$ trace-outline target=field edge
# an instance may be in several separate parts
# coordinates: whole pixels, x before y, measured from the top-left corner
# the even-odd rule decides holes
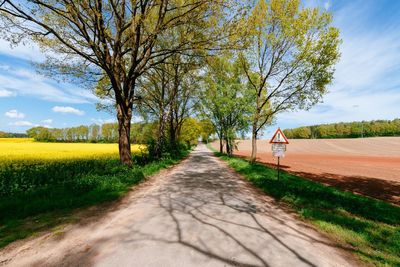
[[[233,170],[241,175],[247,180],[277,201],[282,203],[292,211],[299,215],[301,219],[313,225],[319,231],[327,236],[343,248],[350,251],[358,259],[366,264],[374,266],[400,266],[400,260],[400,208],[383,201],[357,195],[324,185],[283,171],[281,181],[276,180],[276,170],[259,163],[252,165],[246,159],[235,157],[229,157],[218,152],[210,143],[207,147],[218,157],[227,163]],[[339,200],[344,197],[343,203],[336,204],[334,200]]]

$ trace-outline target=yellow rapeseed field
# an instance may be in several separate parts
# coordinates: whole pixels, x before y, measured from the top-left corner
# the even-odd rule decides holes
[[[106,144],[84,143],[50,143],[34,142],[34,140],[29,138],[0,138],[0,161],[29,160],[48,160],[71,159],[91,158],[108,157],[118,157],[118,144]],[[132,153],[140,153],[144,146],[136,145],[132,145]]]

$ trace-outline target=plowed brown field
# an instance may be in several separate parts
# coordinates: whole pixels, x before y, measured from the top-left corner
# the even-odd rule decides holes
[[[333,186],[357,193],[381,199],[400,205],[400,137],[380,137],[379,138],[347,139],[289,140],[290,144],[287,147],[286,157],[281,160],[282,168],[289,172],[293,173]],[[275,166],[276,162],[276,158],[272,157],[271,146],[267,140],[258,140],[258,161],[266,164]],[[237,156],[249,157],[251,152],[251,140],[240,140],[238,143],[238,151],[234,151]],[[218,149],[218,143],[216,142],[212,145]]]

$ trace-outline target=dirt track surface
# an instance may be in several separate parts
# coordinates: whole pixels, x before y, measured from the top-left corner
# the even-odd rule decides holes
[[[290,144],[287,147],[286,157],[280,160],[283,168],[288,171],[296,174],[350,191],[388,201],[395,204],[400,205],[400,137],[379,137],[378,138],[348,139],[289,140]],[[271,146],[267,140],[258,140],[258,161],[271,165],[276,165],[276,159],[272,157]],[[249,157],[251,153],[251,140],[243,140],[239,141],[238,150],[234,153],[239,156]],[[219,144],[213,143],[214,147],[217,148]]]
[[[23,266],[254,266],[353,266],[358,264],[346,252],[308,226],[277,206],[272,199],[259,192],[212,155],[204,146],[200,145],[189,158],[173,169],[156,177],[138,190],[133,191],[123,200],[90,222],[70,227],[61,235],[46,235],[27,241],[17,242],[0,251],[0,265]]]

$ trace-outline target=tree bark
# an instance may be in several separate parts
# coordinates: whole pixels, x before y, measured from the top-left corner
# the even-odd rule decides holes
[[[119,154],[121,163],[130,167],[132,167],[131,147],[130,138],[130,133],[132,113],[132,106],[130,106],[126,108],[124,108],[120,105],[118,105],[117,108],[118,127],[119,135]]]
[[[157,141],[154,153],[156,158],[160,158],[162,154],[162,152],[164,148],[164,142],[165,124],[165,115],[163,110],[162,113],[162,114],[159,119],[159,127]]]
[[[260,103],[260,99],[262,88],[262,86],[258,91],[256,99],[256,113],[255,113],[253,118],[252,133],[252,151],[250,161],[251,164],[255,163],[257,155],[257,130],[259,118],[261,112]]]
[[[232,147],[231,147],[229,138],[227,138],[225,139],[226,145],[226,152],[228,156],[231,156],[232,154]]]
[[[253,123],[252,130],[252,151],[251,155],[250,162],[253,163],[256,161],[257,153],[257,124],[255,123]]]
[[[170,142],[170,146],[172,150],[176,150],[177,149],[176,134],[176,130],[173,117],[171,115],[170,119],[169,124],[169,129],[170,135],[169,133]]]
[[[221,136],[219,140],[220,146],[220,150],[219,148],[220,153],[223,153],[223,141]]]

